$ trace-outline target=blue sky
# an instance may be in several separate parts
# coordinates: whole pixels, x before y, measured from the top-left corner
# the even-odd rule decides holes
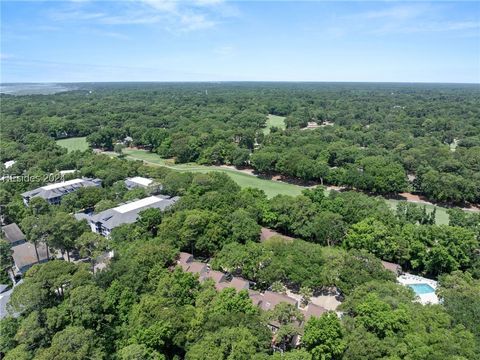
[[[250,1],[230,2],[219,0],[192,0],[187,2],[154,0],[132,1],[1,1],[1,82],[150,81],[218,81],[239,80],[268,81],[369,81],[422,82],[480,82],[480,1],[426,2],[385,1],[381,2],[347,1],[325,2]]]

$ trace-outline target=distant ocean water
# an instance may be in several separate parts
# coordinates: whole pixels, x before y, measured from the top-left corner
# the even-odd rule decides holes
[[[8,94],[13,95],[17,95],[52,94],[76,89],[76,87],[72,85],[49,83],[13,83],[11,84],[0,84],[0,93]]]

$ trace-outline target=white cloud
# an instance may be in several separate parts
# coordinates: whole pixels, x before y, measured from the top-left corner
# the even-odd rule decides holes
[[[412,19],[424,14],[430,10],[430,7],[425,4],[411,4],[413,5],[396,6],[380,10],[371,11],[360,13],[353,16],[357,18],[372,19],[386,19],[407,20]]]
[[[63,10],[60,10],[52,12],[50,14],[51,19],[55,21],[69,21],[74,20],[78,21],[102,19],[105,15],[104,13],[96,12],[91,12],[80,10],[76,10],[67,9]]]
[[[187,32],[211,28],[217,25],[220,19],[237,15],[239,13],[234,11],[230,5],[227,6],[223,0],[194,0],[186,2],[180,1],[156,0],[139,0],[135,1],[127,1],[115,3],[114,6],[103,7],[101,12],[92,10],[88,3],[84,8],[82,4],[74,4],[73,8],[69,7],[58,10],[51,14],[51,18],[56,21],[91,21],[95,23],[109,25],[126,25],[157,24],[170,31],[177,32]]]
[[[177,10],[178,6],[178,2],[176,1],[155,0],[139,0],[138,2],[146,4],[158,10],[163,11],[172,12]]]
[[[456,32],[472,30],[480,28],[480,24],[477,19],[466,19],[456,20],[447,18],[449,15],[448,8],[442,4],[410,3],[411,4],[387,6],[377,10],[349,14],[339,18],[342,23],[331,27],[332,31],[336,29],[346,29],[337,33],[341,36],[351,33],[360,33],[376,35],[417,33],[442,32]]]
[[[216,5],[224,3],[224,1],[222,0],[194,0],[193,2],[196,4],[203,6],[207,6]]]
[[[204,15],[200,14],[190,13],[192,14],[184,14],[180,15],[180,21],[182,25],[181,29],[184,31],[191,31],[210,28],[215,26],[216,22],[210,19]]]

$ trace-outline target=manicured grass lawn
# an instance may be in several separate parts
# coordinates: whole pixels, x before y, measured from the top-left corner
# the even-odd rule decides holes
[[[124,153],[132,160],[142,160],[153,165],[165,166],[174,170],[183,171],[199,172],[220,171],[227,174],[238,184],[242,187],[248,187],[257,188],[263,190],[269,198],[279,194],[294,196],[299,195],[306,187],[281,182],[262,179],[252,175],[247,174],[231,169],[227,169],[216,166],[206,166],[195,164],[174,164],[173,161],[164,159],[157,155],[143,150],[131,149],[124,149]],[[437,224],[448,224],[449,218],[446,208],[425,204],[427,210],[432,211],[436,207],[436,220]],[[401,200],[385,199],[386,202],[394,209]]]
[[[427,211],[429,212],[433,211],[434,208],[436,208],[436,223],[439,225],[444,224],[448,225],[449,221],[449,216],[446,208],[438,206],[427,204],[418,203],[418,205],[422,207],[426,206]],[[386,199],[387,202],[391,208],[396,209],[397,204],[401,201],[405,201],[403,200]]]
[[[263,133],[266,135],[270,133],[270,128],[272,127],[276,127],[281,129],[285,129],[286,128],[285,121],[285,117],[274,115],[269,114],[268,117],[266,124],[266,128],[263,129]]]
[[[72,151],[78,150],[83,151],[88,149],[88,144],[86,140],[86,137],[72,137],[74,138],[61,139],[56,141],[58,145],[67,148],[69,152]]]
[[[269,180],[261,179],[255,176],[243,173],[239,171],[213,166],[205,166],[194,164],[173,164],[171,161],[163,159],[156,154],[147,152],[142,150],[130,149],[124,149],[124,152],[127,156],[127,158],[135,160],[142,160],[150,164],[163,166],[180,171],[203,172],[218,171],[223,172],[230,176],[235,182],[243,188],[247,187],[256,188],[263,190],[269,198],[279,194],[290,195],[292,196],[299,195],[306,187]]]

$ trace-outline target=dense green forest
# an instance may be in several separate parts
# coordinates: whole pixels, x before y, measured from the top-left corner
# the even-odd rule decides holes
[[[85,89],[52,95],[2,96],[2,160],[17,158],[23,152],[16,141],[32,133],[41,133],[55,138],[79,136],[86,136],[92,147],[112,150],[116,141],[129,136],[133,139],[131,145],[147,148],[166,158],[173,158],[180,163],[193,161],[205,164],[229,164],[252,167],[262,175],[279,173],[291,178],[344,186],[372,193],[392,195],[405,191],[415,192],[437,202],[459,204],[480,203],[480,91],[476,85],[365,84],[214,83],[193,84],[93,84],[83,85]],[[263,132],[268,114],[285,116],[286,131],[274,127],[267,136]],[[310,121],[327,125],[313,130],[301,130]]]
[[[106,269],[92,274],[92,264],[55,260],[32,267],[14,290],[8,308],[16,315],[0,321],[0,350],[7,359],[175,359],[204,360],[443,359],[475,359],[480,357],[480,213],[449,209],[449,225],[435,225],[433,216],[419,204],[403,203],[393,211],[382,198],[356,191],[324,192],[322,187],[308,189],[298,196],[279,195],[269,199],[261,190],[240,187],[225,174],[180,172],[87,151],[66,152],[53,139],[69,136],[88,136],[91,146],[112,149],[117,141],[131,135],[133,143],[180,162],[195,161],[208,164],[230,164],[255,167],[259,172],[284,174],[301,179],[342,185],[372,193],[390,194],[405,190],[417,191],[435,200],[455,203],[478,202],[480,154],[479,90],[466,86],[334,84],[121,84],[85,85],[85,89],[53,95],[2,96],[1,160],[17,160],[4,174],[23,175],[31,181],[2,181],[0,191],[0,204],[4,223],[17,222],[31,243],[45,242],[52,250],[93,259],[110,249],[116,254]],[[180,250],[194,254],[197,260],[208,261],[212,268],[249,280],[253,290],[288,290],[307,298],[337,288],[342,302],[338,310],[306,321],[296,307],[282,305],[266,312],[254,305],[246,292],[228,288],[218,292],[211,281],[200,282],[198,277],[174,266]],[[139,175],[161,182],[164,194],[182,196],[173,208],[163,213],[152,209],[142,212],[138,223],[117,227],[107,239],[91,232],[85,223],[77,221],[72,214],[87,209],[98,212],[149,194],[143,189],[127,190],[123,179]],[[76,168],[81,176],[102,178],[102,188],[85,188],[64,196],[56,207],[36,198],[25,208],[20,193],[47,183],[49,174]],[[397,283],[393,273],[383,268],[380,259],[397,263],[406,271],[438,280],[439,305],[420,305],[411,289]],[[287,129],[262,133],[268,113],[286,116]],[[12,261],[8,246],[0,240],[2,279]],[[260,242],[260,232],[262,225],[295,239],[276,237]],[[299,130],[311,119],[335,123],[315,130]],[[299,347],[290,346],[290,339],[299,333],[303,338]],[[273,321],[280,325],[274,340],[268,325]],[[272,352],[272,345],[286,349],[285,353]],[[454,138],[459,140],[455,151],[449,150]],[[407,181],[407,174],[417,176],[413,182]]]

